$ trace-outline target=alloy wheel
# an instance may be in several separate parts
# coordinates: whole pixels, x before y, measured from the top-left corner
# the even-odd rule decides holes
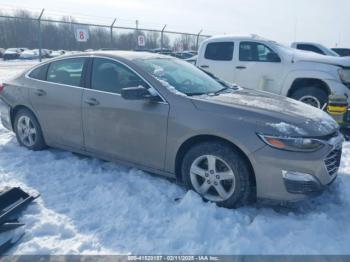
[[[23,144],[28,147],[32,147],[35,144],[37,136],[37,132],[35,127],[33,123],[29,117],[27,116],[22,116],[18,119],[17,126],[18,136]]]
[[[236,182],[234,173],[231,167],[222,159],[216,156],[212,155],[202,155],[194,160],[191,166],[190,171],[190,178],[193,186],[196,191],[204,198],[210,201],[217,202],[221,202],[226,200],[231,197],[235,190]]]

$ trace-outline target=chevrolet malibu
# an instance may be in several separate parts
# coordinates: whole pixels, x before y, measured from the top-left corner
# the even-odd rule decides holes
[[[343,139],[334,120],[320,110],[284,97],[243,88],[226,83],[186,62],[164,55],[138,52],[101,51],[62,57],[42,63],[0,86],[0,97],[3,103],[1,117],[3,126],[15,132],[19,144],[31,150],[44,150],[47,146],[55,147],[132,166],[154,173],[177,179],[180,183],[197,192],[205,200],[215,202],[222,207],[236,207],[256,198],[287,202],[297,201],[320,192],[335,180],[340,162]]]

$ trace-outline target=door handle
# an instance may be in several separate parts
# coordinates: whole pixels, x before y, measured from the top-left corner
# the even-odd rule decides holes
[[[236,66],[236,69],[246,69],[246,67],[244,66]]]
[[[95,106],[100,104],[98,100],[94,98],[91,98],[84,101],[84,102],[90,106]]]
[[[46,95],[46,92],[44,90],[40,89],[37,89],[33,92],[38,96],[42,96]]]
[[[209,66],[207,65],[202,65],[199,67],[204,68],[209,68]]]

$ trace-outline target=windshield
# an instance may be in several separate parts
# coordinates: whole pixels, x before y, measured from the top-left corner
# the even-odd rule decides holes
[[[325,50],[323,50],[327,56],[335,56],[339,57],[339,54],[338,54],[334,51],[329,48],[328,48],[324,46],[321,47]]]
[[[166,87],[174,88],[177,91],[187,95],[197,95],[220,92],[221,90],[229,88],[230,86],[219,80],[215,80],[213,77],[187,62],[178,59],[168,58],[154,58],[150,59],[137,59],[133,61],[136,64],[159,80],[161,80],[161,83]]]

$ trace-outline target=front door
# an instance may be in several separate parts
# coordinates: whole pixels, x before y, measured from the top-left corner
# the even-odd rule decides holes
[[[83,99],[83,116],[85,145],[87,150],[96,153],[121,160],[157,169],[163,169],[164,165],[169,105],[161,99],[158,103],[144,100],[126,100],[120,96],[121,88],[141,85],[149,87],[136,73],[124,65],[114,60],[105,58],[93,58],[91,78],[91,88],[84,90]]]

